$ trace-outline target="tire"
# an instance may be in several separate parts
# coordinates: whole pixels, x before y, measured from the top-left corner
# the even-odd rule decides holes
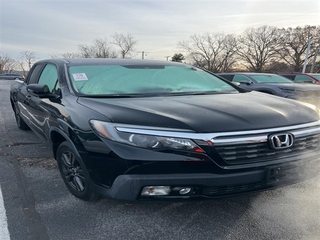
[[[16,123],[19,129],[25,130],[29,130],[30,129],[29,127],[21,117],[20,114],[19,110],[15,107],[14,106],[14,110]]]
[[[76,197],[82,200],[87,201],[95,201],[100,198],[100,194],[94,192],[90,186],[90,179],[89,174],[81,158],[77,157],[78,155],[74,151],[70,143],[65,141],[60,144],[57,150],[57,159],[59,170],[65,184],[71,193]]]

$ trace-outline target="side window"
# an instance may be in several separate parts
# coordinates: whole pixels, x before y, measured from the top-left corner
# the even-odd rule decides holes
[[[57,69],[54,65],[50,64],[47,64],[41,74],[38,83],[40,84],[44,84],[48,85],[50,92],[54,92],[53,91],[58,89],[59,87],[58,78],[58,74]]]
[[[25,80],[28,84],[32,84],[37,83],[38,78],[40,73],[43,68],[43,65],[41,64],[39,64],[35,66],[32,71],[30,77],[25,79]]]
[[[232,81],[233,77],[233,75],[219,75],[225,79],[230,80],[228,81]]]
[[[294,81],[297,82],[313,82],[313,79],[309,78],[308,76],[302,75],[298,75],[296,76]]]
[[[252,83],[252,81],[247,77],[243,75],[235,75],[233,79],[233,82],[240,82],[238,83],[243,82],[248,83]]]

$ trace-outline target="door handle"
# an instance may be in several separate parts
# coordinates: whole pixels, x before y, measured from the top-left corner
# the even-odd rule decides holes
[[[25,97],[24,102],[25,103],[29,103],[31,99],[31,96],[29,95]]]

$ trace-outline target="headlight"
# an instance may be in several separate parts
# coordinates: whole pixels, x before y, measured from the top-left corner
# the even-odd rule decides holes
[[[148,129],[139,128],[135,129],[131,127],[127,127],[128,130],[126,132],[126,127],[120,126],[121,130],[119,130],[115,124],[96,120],[89,120],[91,127],[95,133],[101,137],[106,138],[111,140],[128,144],[133,146],[150,149],[155,149],[159,150],[170,149],[183,150],[192,151],[200,153],[204,152],[201,148],[190,139],[166,136],[156,135],[152,131]],[[144,131],[144,134],[138,132]],[[136,130],[137,132],[133,132]]]

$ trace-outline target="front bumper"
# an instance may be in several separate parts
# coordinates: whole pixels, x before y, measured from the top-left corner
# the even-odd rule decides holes
[[[200,173],[176,174],[161,174],[121,175],[116,178],[111,188],[107,188],[94,184],[92,187],[103,195],[115,199],[128,201],[143,200],[154,198],[197,198],[201,197],[212,198],[235,195],[243,193],[278,187],[306,180],[319,175],[320,171],[320,161],[301,162],[283,164],[268,166],[262,169],[235,173],[223,174]],[[171,191],[170,195],[162,196],[141,196],[141,192],[144,186],[169,186],[173,189],[181,187],[191,187],[192,191],[186,195],[182,195],[177,191]]]
[[[94,189],[103,195],[116,199],[130,201],[157,198],[189,198],[206,197],[211,198],[234,195],[276,187],[298,182],[319,175],[320,171],[320,127],[318,122],[270,129],[255,130],[240,132],[214,133],[205,134],[187,133],[182,138],[209,140],[214,144],[209,145],[199,144],[206,154],[183,152],[158,152],[139,148],[105,140],[100,149],[106,149],[102,146],[109,146],[108,153],[89,154],[88,162]],[[270,146],[270,134],[282,136],[289,133],[295,138],[292,146],[278,149]],[[161,195],[151,194],[157,188]],[[171,132],[164,132],[165,136],[172,134]],[[183,188],[189,191],[181,191]]]

